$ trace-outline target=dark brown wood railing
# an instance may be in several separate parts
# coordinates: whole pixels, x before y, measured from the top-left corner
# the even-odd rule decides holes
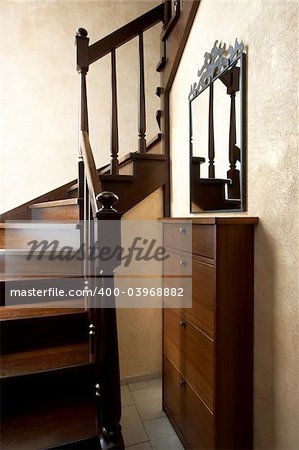
[[[162,4],[90,46],[87,30],[81,28],[76,31],[77,63],[77,70],[80,75],[80,117],[79,172],[78,177],[80,212],[80,219],[84,221],[82,240],[88,248],[96,242],[106,245],[120,245],[120,224],[121,214],[116,211],[113,206],[118,199],[116,195],[110,192],[103,192],[94,159],[89,139],[88,109],[86,77],[91,64],[110,53],[111,57],[111,137],[110,160],[110,174],[118,176],[119,170],[119,145],[116,49],[135,37],[139,38],[139,89],[138,112],[138,149],[140,153],[145,153],[147,149],[146,138],[146,111],[145,94],[144,51],[143,36],[145,31],[159,22],[165,20],[169,6]],[[104,294],[100,303],[94,297],[89,303],[90,333],[90,352],[95,368],[95,393],[101,445],[101,449],[123,449],[124,445],[120,426],[121,410],[118,347],[115,302],[114,297],[105,298]],[[114,271],[118,264],[115,260],[105,264],[98,260],[97,265],[86,259],[83,270],[85,279],[89,280],[93,287],[100,286],[105,293],[108,286],[114,293]]]
[[[106,55],[110,53],[113,48],[116,49],[136,37],[141,33],[144,32],[156,24],[163,20],[164,6],[162,3],[148,12],[127,24],[100,40],[93,44],[89,48],[88,57],[89,65]]]
[[[144,32],[159,22],[164,20],[165,7],[162,2],[161,4],[148,12],[95,43],[90,45],[87,31],[82,28],[78,29],[76,34],[77,56],[77,69],[81,76],[81,118],[80,131],[88,131],[87,95],[86,88],[86,76],[90,65],[101,58],[110,53],[111,55],[111,88],[112,92],[111,96],[112,100],[111,105],[111,147],[110,152],[111,156],[110,173],[114,175],[118,175],[119,160],[118,159],[119,148],[118,125],[118,107],[117,88],[116,49],[134,38],[138,36],[139,40],[139,79],[138,114],[138,149],[140,153],[146,153],[146,113],[145,90],[144,45],[143,40]],[[79,191],[79,195],[83,197],[84,185],[81,172],[79,168]]]

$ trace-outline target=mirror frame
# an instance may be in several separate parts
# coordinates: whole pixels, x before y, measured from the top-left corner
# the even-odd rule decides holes
[[[189,106],[189,174],[190,178],[189,182],[190,192],[190,214],[196,214],[217,212],[226,213],[247,211],[247,140],[246,117],[247,106],[246,59],[246,54],[244,51],[244,43],[239,43],[236,38],[234,47],[230,46],[227,50],[225,43],[218,45],[218,40],[216,40],[210,53],[205,53],[204,58],[204,65],[198,71],[198,81],[191,85],[190,92],[188,96]],[[192,122],[192,102],[222,75],[228,70],[238,63],[240,60],[240,77],[239,81],[240,103],[240,199],[240,207],[233,209],[209,209],[201,211],[192,211],[192,194],[193,190],[192,183],[192,167],[193,145],[192,141],[194,124]]]

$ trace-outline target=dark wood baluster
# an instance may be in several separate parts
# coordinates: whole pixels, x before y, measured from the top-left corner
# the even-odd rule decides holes
[[[232,92],[230,96],[231,100],[230,111],[230,120],[229,141],[229,157],[230,169],[235,169],[236,167],[236,163],[237,161],[235,157],[234,147],[236,143],[236,121],[235,100],[235,92]]]
[[[80,75],[80,122],[79,127],[81,131],[88,131],[88,114],[87,99],[86,76],[89,68],[88,61],[88,52],[89,40],[87,31],[80,27],[76,32],[77,63],[77,70]],[[79,211],[80,220],[85,220],[87,205],[84,206],[84,198],[86,198],[87,192],[86,180],[84,173],[84,167],[80,144],[79,142],[79,152],[78,175],[78,183]]]
[[[208,135],[208,150],[209,166],[208,170],[209,174],[209,178],[215,178],[215,169],[214,164],[215,154],[214,133],[214,101],[213,82],[210,86],[209,91],[209,114]]]
[[[88,310],[89,322],[89,354],[92,361],[95,353],[95,307],[95,298],[85,295],[85,306]],[[84,221],[85,238],[84,241],[86,244],[85,248],[90,248],[96,242],[95,236],[97,236],[97,228],[96,230],[97,221],[93,220],[93,215],[91,207],[91,200],[88,194],[89,201],[88,216],[87,221]],[[94,276],[93,276],[96,272],[95,268],[96,262],[92,260],[86,254],[84,262],[85,263],[84,278],[86,283],[85,288],[94,290],[95,286],[95,280]]]
[[[111,77],[112,97],[111,112],[112,116],[111,121],[111,158],[110,173],[114,175],[119,175],[119,164],[118,157],[119,149],[118,126],[118,114],[117,93],[117,89],[116,66],[116,60],[115,49],[112,49],[111,54]]]
[[[138,119],[138,148],[140,153],[146,153],[146,122],[145,99],[145,87],[144,64],[144,52],[143,37],[143,33],[140,33],[139,36],[139,106],[138,110],[139,114]]]
[[[95,314],[95,360],[96,382],[97,414],[98,421],[101,428],[100,438],[102,450],[109,449],[124,449],[124,445],[120,426],[121,412],[120,379],[117,328],[115,301],[113,294],[114,290],[114,270],[120,263],[116,260],[111,260],[99,264],[97,273],[99,274],[97,278],[98,284],[103,289],[104,295],[98,297],[101,303],[96,305]],[[120,243],[120,238],[121,214],[114,209],[113,204],[119,199],[116,195],[110,192],[102,192],[97,199],[103,205],[97,214],[98,240],[100,244],[111,248],[111,253]],[[105,297],[105,292],[110,288],[113,295]]]
[[[239,67],[235,67],[229,71],[230,77],[230,82],[227,88],[227,92],[230,96],[231,100],[230,111],[230,118],[229,141],[229,160],[230,168],[227,172],[227,176],[232,182],[228,187],[228,197],[231,198],[236,199],[240,198],[240,175],[239,171],[236,167],[237,160],[240,160],[240,150],[236,143],[236,111],[235,104],[236,94],[239,90]]]
[[[76,32],[77,62],[77,70],[80,75],[80,119],[79,127],[80,131],[84,131],[89,132],[88,110],[87,95],[86,76],[89,68],[88,57],[89,59],[88,52],[89,40],[87,31],[80,27]],[[79,220],[84,222],[84,227],[80,229],[80,242],[85,244],[86,248],[89,248],[90,242],[93,242],[93,227],[91,227],[92,214],[89,193],[82,154],[80,142],[79,143],[78,193],[79,201]],[[90,299],[85,298],[85,307],[88,307],[89,319],[89,349],[90,355],[94,355],[94,331],[95,323],[93,311],[95,311],[89,306]],[[92,282],[89,277],[91,269],[90,266],[90,261],[85,257],[82,268],[82,274],[86,282]]]

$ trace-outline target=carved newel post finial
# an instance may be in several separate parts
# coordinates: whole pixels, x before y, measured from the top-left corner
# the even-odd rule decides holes
[[[102,206],[99,211],[100,212],[117,212],[115,208],[113,208],[113,205],[118,202],[119,198],[118,197],[115,193],[108,191],[104,191],[99,194],[96,198],[97,200]]]
[[[76,36],[81,37],[82,37],[86,38],[88,35],[88,34],[87,30],[83,28],[80,28],[76,30]]]

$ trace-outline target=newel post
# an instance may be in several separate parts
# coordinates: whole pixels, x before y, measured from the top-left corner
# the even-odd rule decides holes
[[[98,266],[96,272],[96,285],[102,290],[102,294],[97,297],[95,313],[95,361],[97,416],[100,432],[101,449],[124,449],[124,444],[122,436],[120,423],[121,415],[121,402],[117,323],[114,290],[114,275],[115,269],[120,263],[115,256],[108,260],[98,261]],[[118,197],[112,192],[101,192],[96,199],[102,205],[96,215],[98,243],[100,247],[108,247],[113,251],[116,247],[121,245],[121,214],[114,208],[114,204],[118,201]]]

